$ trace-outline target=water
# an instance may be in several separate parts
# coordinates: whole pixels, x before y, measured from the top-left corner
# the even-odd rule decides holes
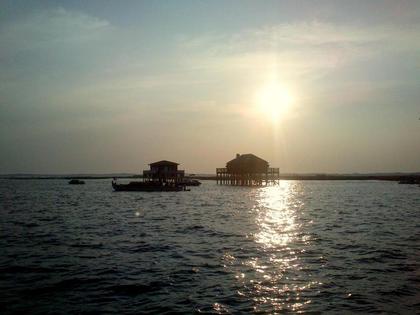
[[[41,314],[102,313],[251,313],[299,312],[308,313],[376,313],[415,314],[420,307],[420,188],[391,182],[369,181],[282,181],[279,187],[249,188],[218,186],[213,181],[205,181],[201,187],[193,187],[190,192],[159,193],[127,192],[112,192],[109,180],[88,180],[84,186],[69,186],[65,180],[0,180],[0,307],[2,314],[21,313]]]

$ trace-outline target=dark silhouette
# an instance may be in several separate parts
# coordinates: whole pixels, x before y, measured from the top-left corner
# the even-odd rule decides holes
[[[178,163],[173,162],[165,160],[160,161],[156,162],[150,164],[150,170],[143,170],[143,177],[146,182],[155,182],[175,184],[179,182],[184,178],[185,172],[184,170],[178,170]]]
[[[127,184],[117,184],[116,180],[112,180],[112,186],[115,191],[179,191],[186,190],[183,183],[185,172],[184,170],[178,170],[178,163],[165,160],[160,161],[149,164],[151,170],[143,170],[143,181],[131,182]]]
[[[85,184],[85,182],[81,180],[77,179],[73,179],[69,181],[68,184],[75,185],[80,185]]]
[[[253,154],[242,154],[244,155],[237,154],[236,158],[226,163],[226,168],[216,168],[216,178],[218,184],[224,184],[246,186],[259,186],[271,184],[277,184],[279,179],[279,168],[269,168],[269,163]]]

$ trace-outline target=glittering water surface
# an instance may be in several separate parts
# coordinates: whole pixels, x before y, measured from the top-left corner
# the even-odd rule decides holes
[[[341,312],[414,314],[420,307],[420,188],[391,182],[365,181],[284,181],[277,187],[251,188],[217,186],[213,181],[205,181],[201,187],[193,187],[190,192],[149,193],[137,192],[112,192],[109,180],[89,180],[83,186],[69,186],[65,180],[0,180],[0,250],[0,308],[2,313],[166,313],[248,313],[252,312],[269,313],[283,312],[336,313]]]

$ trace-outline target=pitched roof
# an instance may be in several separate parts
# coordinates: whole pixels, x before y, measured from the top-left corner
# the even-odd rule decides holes
[[[179,165],[179,163],[169,161],[165,160],[160,160],[162,161],[155,162],[148,164],[151,166],[166,166],[166,165],[170,166]]]
[[[257,160],[261,162],[264,162],[268,164],[269,163],[261,158],[260,158],[253,154],[242,154],[226,163],[229,164],[233,162],[245,162],[253,160]]]

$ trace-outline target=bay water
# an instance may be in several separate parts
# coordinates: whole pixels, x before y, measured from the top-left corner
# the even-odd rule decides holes
[[[229,313],[365,313],[416,314],[420,308],[420,187],[380,181],[281,181],[280,185],[260,188],[220,186],[213,181],[206,181],[186,192],[113,192],[110,180],[87,180],[85,185],[69,186],[66,180],[2,180],[0,184],[0,306],[2,314],[52,314]]]

